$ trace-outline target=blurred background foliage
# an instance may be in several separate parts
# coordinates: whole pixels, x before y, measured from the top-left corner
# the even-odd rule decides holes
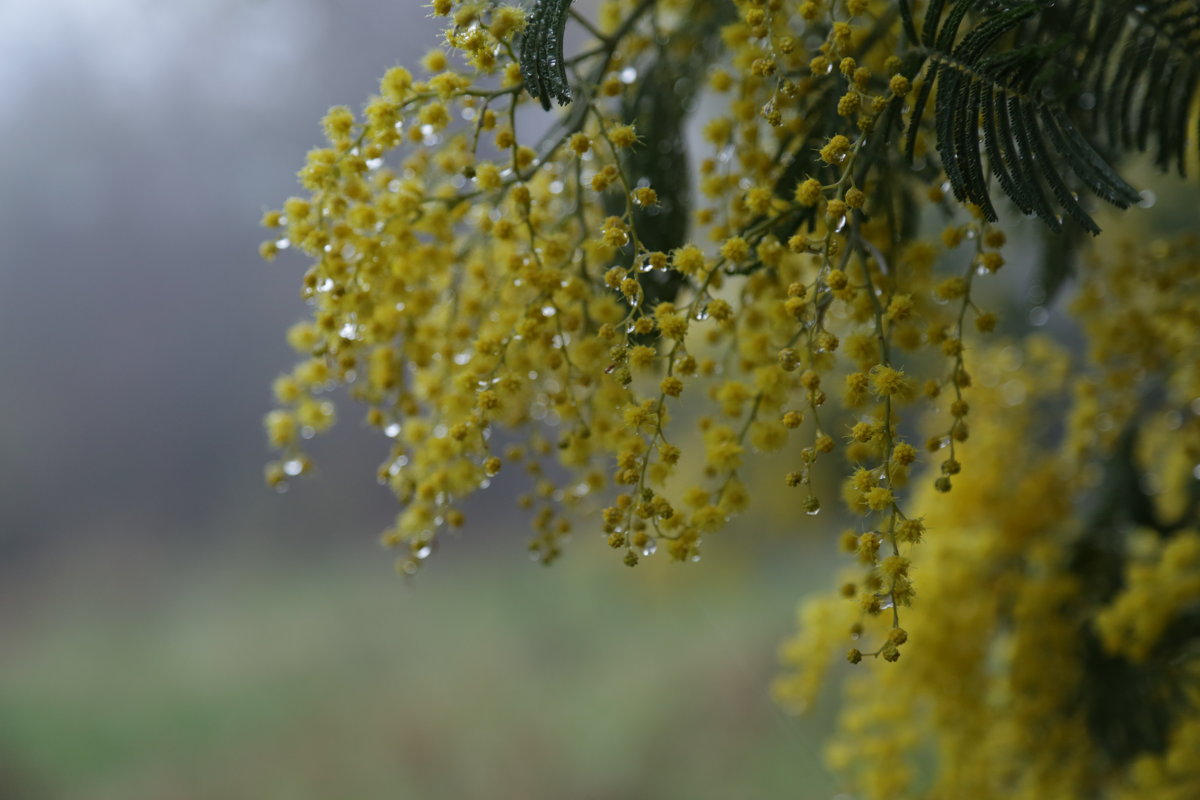
[[[269,379],[293,361],[281,332],[301,315],[298,260],[258,261],[259,215],[296,189],[295,170],[320,135],[317,121],[333,103],[358,104],[392,63],[415,60],[435,39],[436,27],[417,4],[360,0],[215,0],[201,4],[143,0],[10,0],[0,5],[0,277],[0,786],[2,798],[705,797],[832,795],[818,752],[830,709],[802,722],[784,716],[767,695],[778,642],[792,629],[794,601],[833,555],[833,538],[748,522],[744,539],[713,542],[704,562],[686,567],[652,563],[634,573],[596,552],[603,540],[583,535],[552,571],[526,560],[526,526],[502,488],[474,518],[494,520],[490,530],[471,525],[414,583],[398,579],[374,539],[396,510],[373,472],[384,452],[347,405],[339,434],[314,444],[321,477],[280,497],[262,488],[262,413],[270,406]]]

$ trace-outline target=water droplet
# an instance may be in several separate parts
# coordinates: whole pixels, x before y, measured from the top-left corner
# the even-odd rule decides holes
[[[1049,318],[1049,313],[1043,306],[1036,306],[1029,311],[1028,315],[1029,323],[1035,327],[1041,327],[1045,325]]]
[[[701,561],[701,556],[698,552],[697,554],[692,555],[690,561],[693,563],[697,563]]]
[[[384,432],[387,437],[392,438],[398,437],[401,432],[401,424],[393,422],[389,424],[384,428]]]
[[[289,487],[288,483],[285,481],[280,481],[275,483],[273,487],[276,492],[282,494],[287,492]]]
[[[333,281],[329,278],[324,278],[316,286],[317,291],[322,292],[329,292],[333,287]]]
[[[1006,382],[1001,389],[1002,396],[1005,403],[1009,406],[1017,406],[1024,402],[1026,395],[1026,387],[1023,381],[1017,379],[1013,379]]]
[[[414,551],[414,556],[418,559],[423,560],[429,557],[432,552],[432,547],[429,543],[425,543]]]
[[[366,166],[370,170],[375,170],[380,168],[384,163],[382,158],[372,158],[365,161]]]
[[[480,489],[486,489],[490,487],[491,483],[490,479],[485,478],[480,481],[479,486]]]
[[[699,309],[694,316],[695,320],[702,321],[709,319],[709,313],[706,306]]]
[[[894,605],[894,601],[891,596],[887,596],[889,597],[882,598],[880,604],[880,609],[885,610],[891,609]]]
[[[619,76],[620,80],[623,84],[629,85],[636,81],[638,76],[638,70],[632,66],[626,66],[621,72]]]
[[[1145,189],[1139,193],[1141,200],[1136,204],[1141,208],[1151,208],[1156,204],[1157,196],[1155,192],[1149,189]]]
[[[295,476],[299,475],[303,472],[304,466],[303,462],[298,459],[293,459],[286,461],[283,465],[283,471],[290,476]]]
[[[1192,475],[1196,480],[1200,480],[1200,464],[1196,464],[1192,470]]]
[[[651,537],[646,543],[641,550],[641,556],[648,557],[654,555],[657,550],[657,542]]]
[[[555,306],[551,305],[546,305],[541,308],[541,312],[544,317],[548,318],[553,317],[557,314],[557,310]]]
[[[811,516],[815,516],[819,515],[821,508],[819,506],[805,511],[806,515]]]
[[[290,245],[290,240],[286,237],[280,239],[276,241],[276,247],[281,250],[287,249]]]
[[[845,215],[840,215],[834,222],[833,227],[834,233],[839,233],[843,231],[847,223],[847,219]]]

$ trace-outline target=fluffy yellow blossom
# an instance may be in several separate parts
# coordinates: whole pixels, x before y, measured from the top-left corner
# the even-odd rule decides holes
[[[1192,797],[1188,758],[1200,736],[1188,715],[1153,705],[1153,697],[1180,697],[1162,665],[1191,663],[1197,567],[1195,470],[1200,461],[1198,242],[1150,239],[1148,222],[1124,248],[1058,238],[1066,260],[1090,252],[1069,289],[1081,344],[1068,355],[993,311],[1019,305],[991,275],[1013,259],[994,217],[975,183],[997,198],[1035,172],[1041,199],[1057,209],[1105,170],[1053,177],[1046,157],[956,129],[989,123],[987,113],[958,116],[948,144],[943,91],[952,77],[974,92],[980,71],[937,49],[973,41],[999,10],[977,4],[949,31],[957,6],[913,5],[902,15],[886,3],[737,0],[726,17],[693,2],[515,3],[435,0],[446,34],[415,71],[393,66],[363,106],[334,106],[299,173],[301,195],[264,214],[261,253],[279,269],[302,257],[296,278],[309,317],[287,333],[299,363],[274,381],[265,435],[278,454],[263,473],[276,490],[315,470],[305,443],[335,424],[339,402],[359,403],[385,448],[375,474],[400,503],[382,538],[405,575],[420,569],[447,530],[467,524],[461,505],[499,482],[531,519],[530,553],[545,564],[562,554],[570,531],[599,537],[630,567],[655,557],[692,563],[714,537],[734,554],[759,525],[748,509],[786,508],[785,528],[842,548],[828,591],[804,605],[774,694],[795,711],[812,707],[829,666],[844,657],[857,665],[827,758],[855,797]],[[1102,702],[1123,708],[1123,686],[1143,686],[1154,729],[1124,729]],[[1023,45],[1040,54],[1041,5],[1017,34],[986,40],[985,65]],[[839,499],[856,527],[828,529]],[[1011,104],[1042,101],[997,83]],[[911,28],[954,36],[932,46]],[[919,459],[914,442],[927,440],[936,458]],[[1158,97],[1131,83],[1135,105]],[[923,117],[911,103],[932,89]],[[1100,152],[1120,151],[1100,133]],[[1050,285],[1040,273],[1021,286]]]

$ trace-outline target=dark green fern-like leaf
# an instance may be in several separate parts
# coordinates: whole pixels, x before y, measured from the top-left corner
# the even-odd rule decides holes
[[[919,44],[924,80],[914,102],[905,145],[911,161],[928,99],[934,97],[933,129],[939,158],[956,199],[977,205],[986,219],[994,221],[999,217],[990,196],[989,178],[994,177],[1001,190],[1025,213],[1035,215],[1058,232],[1064,213],[1093,234],[1100,231],[1077,198],[1075,186],[1085,187],[1106,201],[1123,208],[1136,201],[1139,195],[1114,171],[1073,124],[1059,96],[1049,89],[1059,79],[1060,55],[1073,41],[1066,36],[996,49],[1002,41],[1011,41],[1047,7],[1039,1],[1008,3],[991,0],[952,0],[947,11],[944,0],[932,0],[922,25]]]
[[[1165,170],[1174,166],[1183,175],[1187,156],[1188,126],[1200,86],[1200,1],[1186,0],[1077,0],[1075,18],[1081,22],[1087,47],[1081,47],[1076,66],[1081,88],[1078,101],[1104,146],[1118,152],[1127,150],[1152,151],[1157,165]],[[1193,133],[1200,140],[1200,128]]]
[[[536,0],[520,42],[520,66],[525,85],[531,96],[539,100],[545,110],[550,110],[552,98],[562,105],[570,104],[572,97],[567,74],[564,53],[565,28],[569,10],[573,0]]]

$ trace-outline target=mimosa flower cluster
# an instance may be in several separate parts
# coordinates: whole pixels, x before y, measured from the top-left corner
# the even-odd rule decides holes
[[[1064,351],[1042,338],[1029,338],[1024,345],[985,352],[973,401],[978,413],[968,451],[973,466],[946,497],[925,483],[913,500],[931,530],[942,531],[913,555],[923,588],[920,599],[906,614],[906,627],[918,641],[900,668],[849,676],[837,732],[826,748],[826,761],[863,798],[923,797],[1022,798],[1185,798],[1200,793],[1195,747],[1200,740],[1200,672],[1193,629],[1200,602],[1200,535],[1196,527],[1197,474],[1160,486],[1148,503],[1155,528],[1133,518],[1137,482],[1159,473],[1161,465],[1196,459],[1193,440],[1179,431],[1198,425],[1200,408],[1192,409],[1182,424],[1175,407],[1156,402],[1142,413],[1153,450],[1081,459],[1077,432],[1055,434],[1062,412],[1050,413],[1080,376]],[[799,631],[781,650],[788,672],[774,684],[779,702],[798,711],[813,707],[830,682],[831,650],[849,617],[828,595],[817,595],[800,606]],[[1084,293],[1095,325],[1117,323],[1125,299],[1108,293],[1141,257],[1133,247],[1091,277],[1107,289]],[[1084,392],[1071,403],[1074,414],[1094,413],[1094,395]],[[1168,318],[1176,296],[1162,293],[1162,311]],[[1165,362],[1142,362],[1149,377]],[[1189,373],[1195,364],[1178,360],[1173,366]],[[1173,437],[1153,434],[1161,425],[1173,429]],[[1193,314],[1190,347],[1200,332]]]
[[[631,566],[661,549],[678,561],[698,560],[704,537],[723,531],[752,500],[742,469],[756,453],[785,450],[794,467],[777,479],[794,488],[797,524],[837,498],[818,496],[812,476],[823,462],[851,464],[841,499],[864,522],[846,540],[861,573],[845,590],[861,619],[886,615],[896,628],[871,654],[895,659],[904,640],[898,613],[915,595],[907,564],[926,526],[903,509],[903,490],[926,449],[937,452],[938,488],[947,492],[961,467],[956,448],[968,438],[969,336],[997,323],[971,299],[973,281],[1002,267],[1003,232],[970,215],[927,240],[900,235],[914,220],[888,185],[901,160],[869,154],[881,114],[903,105],[910,88],[888,43],[896,34],[886,3],[644,2],[609,0],[594,21],[572,16],[591,41],[567,60],[579,94],[551,127],[526,90],[514,40],[529,22],[525,9],[492,2],[438,2],[432,11],[449,19],[443,46],[427,52],[418,71],[393,67],[361,111],[334,107],[323,121],[328,145],[310,153],[299,177],[306,191],[263,219],[276,234],[262,246],[268,260],[291,245],[314,259],[303,286],[314,316],[288,333],[303,360],[274,386],[279,406],[267,419],[268,437],[283,455],[266,472],[275,486],[311,469],[302,441],[334,423],[330,389],[343,385],[367,407],[366,420],[393,441],[379,473],[404,506],[384,541],[402,552],[397,566],[410,573],[434,550],[443,529],[467,523],[458,505],[502,470],[525,470],[530,490],[519,498],[534,518],[533,552],[549,563],[580,518],[575,508],[595,508],[586,519]],[[648,76],[681,51],[703,54],[705,82],[689,89],[722,109],[701,122],[695,192],[652,182],[645,155],[656,118],[638,107]],[[899,422],[913,404],[936,408],[945,422],[929,441],[910,441]],[[689,233],[665,242],[665,219],[693,201]],[[683,450],[684,424],[698,428],[702,451]]]
[[[524,481],[517,502],[532,518],[531,554],[550,564],[575,530],[602,538],[629,567],[653,557],[692,563],[757,500],[748,475],[758,463],[786,463],[772,479],[792,495],[788,524],[826,534],[846,565],[831,590],[802,604],[797,635],[785,643],[777,700],[796,711],[813,707],[828,678],[846,662],[904,662],[854,675],[828,759],[860,797],[1200,797],[1194,758],[1200,724],[1184,705],[1147,704],[1130,729],[1110,698],[1134,685],[1195,703],[1195,645],[1200,603],[1200,249],[1192,238],[1090,250],[1072,307],[1089,352],[1074,355],[1041,337],[990,343],[998,326],[1021,335],[1021,320],[1003,320],[981,303],[982,289],[1005,265],[1006,238],[980,192],[987,176],[961,161],[978,137],[958,137],[941,88],[929,109],[931,72],[913,66],[970,14],[969,57],[1034,13],[1032,5],[960,0],[916,9],[929,17],[918,36],[910,4],[870,0],[604,0],[584,10],[564,1],[434,0],[429,11],[445,21],[444,38],[413,67],[392,66],[362,108],[333,107],[323,121],[325,145],[310,152],[298,176],[305,191],[264,216],[266,260],[300,249],[309,263],[301,288],[312,315],[287,332],[300,363],[276,380],[266,434],[280,455],[265,472],[276,488],[313,469],[303,444],[335,423],[334,391],[343,388],[387,447],[377,475],[401,503],[383,538],[403,574],[418,572],[449,528],[473,529],[463,502],[498,479]],[[1039,179],[1056,189],[1058,204],[1091,222],[1069,189],[1011,163],[992,140],[1006,192],[1049,217]],[[970,92],[987,76],[942,52],[935,64]],[[1099,157],[1051,127],[1099,175]],[[1014,111],[1031,97],[994,90]]]

